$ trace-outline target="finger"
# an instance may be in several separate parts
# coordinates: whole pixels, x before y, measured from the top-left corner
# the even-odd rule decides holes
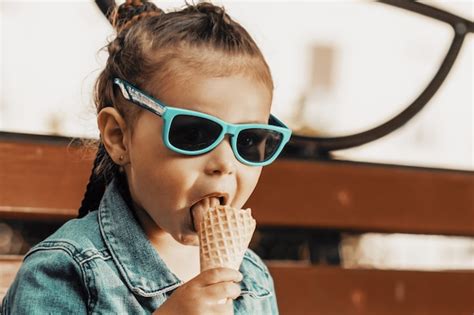
[[[215,268],[203,271],[199,276],[199,282],[204,286],[206,286],[222,282],[228,282],[230,281],[235,282],[239,282],[243,280],[243,275],[238,271],[233,269],[227,268]]]
[[[233,300],[239,297],[241,293],[241,289],[239,285],[233,282],[223,282],[215,284],[206,287],[205,292],[206,295],[209,299],[211,303],[221,304],[225,304],[229,300]],[[221,301],[224,300],[224,303]]]

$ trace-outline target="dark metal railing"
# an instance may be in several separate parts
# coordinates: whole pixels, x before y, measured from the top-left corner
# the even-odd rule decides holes
[[[454,34],[451,44],[438,70],[432,79],[426,87],[414,101],[401,112],[381,125],[365,131],[351,135],[334,137],[313,137],[294,134],[281,155],[289,157],[308,159],[329,159],[332,151],[347,149],[363,145],[386,136],[404,125],[423,109],[442,85],[456,60],[465,38],[466,34],[474,32],[474,23],[468,20],[456,15],[435,7],[417,2],[408,0],[380,0],[379,2],[420,14],[421,15],[447,23],[453,28]],[[96,0],[96,3],[107,18],[115,5],[115,1],[111,0]]]

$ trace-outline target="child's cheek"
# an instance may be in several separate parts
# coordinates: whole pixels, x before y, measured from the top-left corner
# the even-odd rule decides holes
[[[262,167],[254,167],[246,166],[241,176],[238,184],[236,198],[233,203],[233,206],[240,208],[242,208],[247,201],[249,199],[255,188],[261,175]]]

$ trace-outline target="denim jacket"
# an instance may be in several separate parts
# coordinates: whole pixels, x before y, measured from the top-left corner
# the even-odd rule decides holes
[[[32,248],[25,257],[22,265],[2,304],[2,314],[149,314],[156,310],[183,282],[173,274],[150,243],[138,222],[122,196],[115,181],[111,182],[105,193],[98,210],[91,212],[83,218],[70,220],[48,238]],[[247,250],[239,270],[244,276],[241,284],[241,294],[234,302],[234,314],[278,314],[276,300],[272,278],[266,266],[254,252]]]

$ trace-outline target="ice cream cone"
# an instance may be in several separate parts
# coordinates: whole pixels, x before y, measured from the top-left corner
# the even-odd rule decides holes
[[[201,272],[208,269],[219,267],[226,267],[238,270],[242,261],[245,252],[249,244],[256,226],[256,222],[251,215],[251,209],[244,210],[232,208],[228,206],[217,206],[206,211],[198,227],[200,246],[200,260]]]

